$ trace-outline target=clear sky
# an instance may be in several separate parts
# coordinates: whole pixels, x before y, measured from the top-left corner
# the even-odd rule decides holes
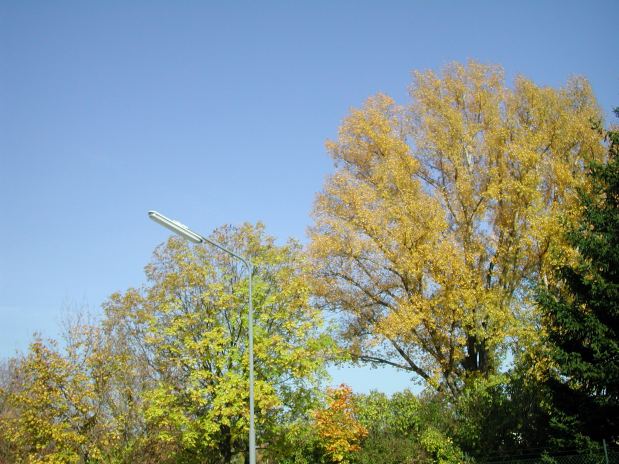
[[[41,2],[0,0],[0,358],[26,348],[34,331],[55,337],[65,311],[85,306],[96,312],[109,293],[144,283],[143,268],[155,246],[165,240],[167,233],[147,219],[146,210],[155,209],[205,233],[224,223],[262,220],[270,233],[282,239],[292,236],[305,241],[313,200],[332,168],[324,147],[350,109],[379,91],[405,102],[412,70],[439,69],[448,62],[471,59],[504,66],[508,80],[522,73],[539,84],[561,86],[572,74],[587,76],[609,120],[612,108],[619,105],[619,63],[617,59],[619,2],[613,1],[322,1],[260,1]],[[358,392],[376,388],[390,393],[410,385],[409,376],[389,370],[347,369],[334,372],[334,383],[346,381]]]

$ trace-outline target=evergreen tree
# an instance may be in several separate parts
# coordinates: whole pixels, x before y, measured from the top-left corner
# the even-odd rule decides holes
[[[619,439],[619,132],[611,131],[606,134],[610,146],[606,164],[592,164],[590,171],[592,186],[589,192],[580,191],[582,214],[578,220],[567,228],[566,237],[573,250],[573,257],[565,256],[563,264],[556,269],[556,283],[549,285],[541,291],[538,299],[544,316],[543,320],[548,336],[551,363],[554,367],[548,381],[553,399],[553,424],[558,445],[573,446],[604,439],[614,441]],[[619,116],[619,108],[614,112]]]

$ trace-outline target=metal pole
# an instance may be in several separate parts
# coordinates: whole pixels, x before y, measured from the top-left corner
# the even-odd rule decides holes
[[[249,337],[249,392],[250,414],[249,447],[249,460],[250,464],[256,464],[255,424],[254,417],[254,376],[253,329],[253,312],[252,289],[252,282],[253,266],[250,261],[247,264],[249,276],[249,306],[248,315]]]
[[[603,445],[605,456],[605,463],[608,464],[609,464],[609,460],[607,447],[605,439],[603,439]]]

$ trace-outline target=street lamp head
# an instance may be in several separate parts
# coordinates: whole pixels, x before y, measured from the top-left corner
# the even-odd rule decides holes
[[[192,231],[185,225],[175,220],[170,219],[166,217],[155,211],[148,211],[149,218],[186,239],[194,243],[200,243],[204,242],[203,237],[196,233]]]

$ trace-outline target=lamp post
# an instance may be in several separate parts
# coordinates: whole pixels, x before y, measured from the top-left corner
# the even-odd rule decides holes
[[[183,224],[177,221],[168,218],[155,211],[149,211],[148,216],[154,221],[186,239],[194,243],[207,243],[240,260],[246,266],[248,274],[249,296],[248,320],[249,342],[249,396],[250,416],[249,439],[249,460],[250,464],[256,464],[255,424],[254,417],[254,371],[253,348],[253,314],[252,291],[252,283],[253,265],[250,260],[237,254],[223,246],[191,230]]]

